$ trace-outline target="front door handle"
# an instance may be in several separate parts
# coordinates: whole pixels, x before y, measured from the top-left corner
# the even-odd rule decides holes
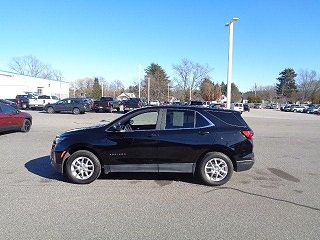
[[[207,135],[211,132],[207,131],[199,131],[198,134],[201,135]]]

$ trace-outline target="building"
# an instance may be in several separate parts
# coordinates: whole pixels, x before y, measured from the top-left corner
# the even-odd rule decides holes
[[[0,70],[0,99],[15,99],[16,95],[28,93],[36,93],[39,95],[45,95],[56,96],[61,99],[69,97],[69,82],[45,79],[35,77],[31,77],[17,74],[11,72],[5,71]]]
[[[121,93],[117,98],[117,99],[123,101],[121,100],[126,100],[130,98],[135,98],[135,94],[133,93]]]

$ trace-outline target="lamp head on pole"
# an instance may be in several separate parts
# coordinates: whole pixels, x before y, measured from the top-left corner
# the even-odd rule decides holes
[[[237,22],[235,21],[241,20],[237,17],[233,17],[230,21],[231,22],[225,23],[226,28],[227,27],[231,25],[230,24],[233,22]]]

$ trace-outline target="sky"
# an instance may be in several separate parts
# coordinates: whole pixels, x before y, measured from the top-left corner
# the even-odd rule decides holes
[[[163,67],[172,80],[175,76],[172,65],[179,64],[184,57],[198,63],[212,67],[210,77],[215,82],[227,81],[228,47],[229,28],[223,25],[233,17],[241,18],[234,26],[233,77],[233,81],[243,92],[252,89],[255,83],[259,86],[274,85],[279,74],[283,69],[289,67],[298,72],[305,68],[320,72],[320,0],[245,0],[239,1],[197,0],[152,0],[125,0],[78,0],[32,1],[0,0],[0,70],[10,70],[8,65],[13,57],[32,55],[62,72],[64,80],[72,82],[79,78],[101,76],[110,82],[117,79],[122,81],[127,86],[138,82],[138,64],[144,69],[152,63],[156,63]]]

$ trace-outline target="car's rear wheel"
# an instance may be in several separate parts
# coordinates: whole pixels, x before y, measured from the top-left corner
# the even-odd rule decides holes
[[[49,114],[53,114],[55,112],[53,108],[54,107],[48,107],[47,111]]]
[[[71,155],[68,159],[66,163],[66,166],[65,171],[66,175],[71,182],[79,184],[87,184],[92,182],[99,177],[99,176],[101,172],[101,165],[98,159],[92,152],[85,150],[79,150]]]
[[[74,108],[73,110],[73,114],[78,115],[76,114],[80,114],[80,109],[78,108]]]
[[[112,113],[113,112],[113,108],[112,105],[108,111],[107,109],[107,112]]]
[[[205,155],[203,159],[200,161],[198,167],[197,165],[198,174],[200,178],[205,184],[215,186],[223,185],[229,181],[232,175],[233,171],[233,166],[232,162],[228,156],[220,152],[213,152]]]
[[[31,128],[31,124],[32,125],[30,120],[29,119],[25,119],[21,128],[21,131],[24,132],[29,132]]]

